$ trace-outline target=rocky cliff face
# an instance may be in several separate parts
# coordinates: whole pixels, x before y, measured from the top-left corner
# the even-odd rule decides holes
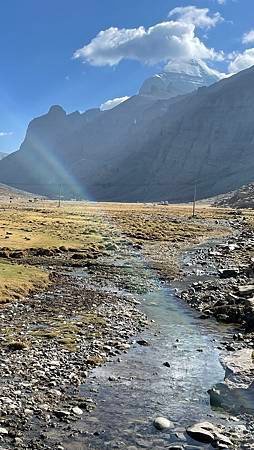
[[[203,87],[192,93],[168,99],[159,99],[153,96],[145,95],[135,96],[110,111],[89,111],[83,114],[78,113],[66,114],[61,107],[52,107],[48,114],[32,121],[28,128],[27,135],[20,149],[0,162],[0,181],[24,189],[39,193],[54,193],[55,186],[61,183],[65,194],[71,196],[78,194],[101,200],[144,201],[189,201],[192,197],[195,182],[199,199],[231,190],[254,180],[254,69],[252,68],[228,79],[223,80],[209,87]]]

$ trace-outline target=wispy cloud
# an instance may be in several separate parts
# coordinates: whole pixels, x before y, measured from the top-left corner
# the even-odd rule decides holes
[[[1,133],[0,131],[0,137],[4,137],[13,135],[13,132],[6,132],[2,131]]]
[[[168,17],[175,17],[176,19],[185,23],[189,23],[195,25],[196,27],[208,29],[216,26],[216,25],[224,20],[220,13],[218,12],[210,15],[210,10],[207,8],[198,8],[194,6],[187,6],[185,7],[177,7],[170,11]]]
[[[236,73],[240,71],[248,68],[254,65],[254,48],[250,48],[241,53],[235,52],[230,56],[232,60],[229,65],[229,72],[234,73]]]
[[[254,29],[251,30],[243,35],[242,42],[243,44],[247,44],[254,43]]]

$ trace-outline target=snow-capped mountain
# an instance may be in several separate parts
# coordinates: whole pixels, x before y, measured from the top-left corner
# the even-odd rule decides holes
[[[189,62],[183,62],[173,61],[168,63],[164,72],[155,75],[145,80],[139,92],[140,95],[151,96],[160,99],[166,99],[181,95],[187,94],[203,86],[209,86],[218,81],[223,77],[220,73],[210,68],[202,61],[193,60]]]

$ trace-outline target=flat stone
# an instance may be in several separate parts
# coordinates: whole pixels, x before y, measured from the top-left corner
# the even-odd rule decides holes
[[[237,277],[239,274],[239,269],[237,268],[226,268],[224,269],[219,269],[218,273],[219,273],[220,278],[224,279],[226,278]]]
[[[209,423],[210,422],[204,422],[202,423],[198,423],[191,426],[187,428],[187,434],[194,439],[200,442],[206,443],[210,443],[213,442],[215,433],[215,429],[214,425]]]
[[[175,426],[174,425],[171,421],[166,418],[162,417],[157,417],[154,421],[153,423],[155,427],[156,428],[161,431],[168,430],[166,429],[171,429]]]
[[[9,432],[8,431],[6,428],[0,427],[0,434],[3,435],[8,435]]]
[[[239,294],[243,296],[248,295],[254,293],[254,285],[252,284],[253,285],[239,286],[238,288]]]
[[[65,410],[55,410],[54,413],[58,418],[63,418],[68,417],[70,416],[70,412]]]

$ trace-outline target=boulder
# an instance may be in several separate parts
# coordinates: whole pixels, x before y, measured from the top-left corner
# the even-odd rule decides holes
[[[174,428],[174,424],[169,420],[167,418],[161,417],[157,417],[156,419],[155,417],[153,424],[158,430],[163,431]]]
[[[254,410],[254,389],[253,374],[254,368],[253,349],[243,349],[231,353],[224,359],[223,364],[225,368],[225,378],[224,382],[216,384],[213,388],[208,391],[211,405],[215,407],[220,407],[234,414],[245,412],[253,414]]]
[[[201,422],[203,423],[198,423],[191,426],[187,428],[187,434],[192,438],[200,442],[205,443],[212,443],[214,440],[216,427],[215,429],[214,425],[208,422]]]

